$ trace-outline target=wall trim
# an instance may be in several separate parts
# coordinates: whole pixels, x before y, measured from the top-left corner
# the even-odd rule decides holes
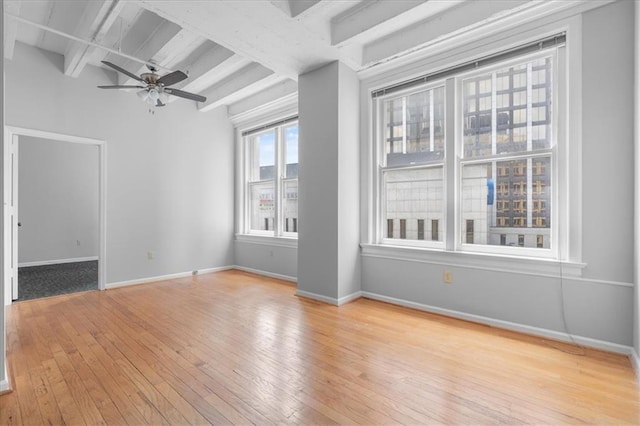
[[[583,346],[626,355],[631,355],[633,351],[633,347],[586,337],[577,336],[562,332],[555,331],[487,317],[437,307],[382,295],[370,292],[362,291],[362,297],[432,313],[438,314],[509,330],[556,340],[569,343],[575,343]]]
[[[401,261],[422,263],[453,267],[501,272],[542,277],[577,279],[582,275],[582,271],[587,265],[583,263],[548,259],[466,252],[441,250],[422,248],[394,246],[375,244],[361,244],[361,253],[362,257],[378,258]]]
[[[338,299],[314,293],[301,290],[298,289],[295,294],[296,296],[315,300],[336,306],[339,306],[339,301]]]
[[[281,247],[297,249],[298,245],[298,238],[268,236],[247,234],[235,234],[235,241],[240,243],[244,243],[262,245]]]
[[[5,360],[4,367],[4,375],[5,379],[1,380],[0,381],[0,395],[11,391],[12,389],[8,374],[7,363],[6,357],[5,355],[4,362]]]
[[[358,299],[362,297],[362,293],[361,291],[357,291],[355,292],[350,294],[342,297],[338,299],[338,305],[340,306],[349,303]]]
[[[91,256],[85,257],[62,259],[50,260],[39,261],[27,262],[18,263],[18,268],[24,267],[41,266],[59,264],[73,263],[91,261],[95,261],[99,260],[99,256]]]
[[[631,352],[629,355],[630,360],[635,373],[636,381],[636,382],[640,387],[640,359],[637,352],[636,352],[635,348],[631,348]]]
[[[185,272],[170,274],[159,276],[123,281],[106,284],[105,289],[112,289],[129,286],[149,283],[187,277],[201,274],[217,272],[233,269],[235,268],[232,266],[224,266],[220,267],[209,268]]]
[[[284,275],[270,272],[262,270],[246,267],[239,265],[235,265],[231,268],[246,272],[264,276],[283,280],[292,282],[297,284],[297,277]]]
[[[334,298],[306,291],[301,290],[297,290],[296,295],[300,297],[312,299],[330,304],[335,306],[339,306],[343,305],[360,298],[363,296],[362,292],[358,291],[343,297],[339,298]]]

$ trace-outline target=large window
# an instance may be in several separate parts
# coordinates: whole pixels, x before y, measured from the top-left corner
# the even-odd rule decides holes
[[[286,123],[261,129],[260,131],[248,132],[244,134],[244,148],[246,169],[245,176],[245,233],[251,233],[261,235],[295,237],[298,231],[298,121],[287,121]]]
[[[558,83],[556,77],[558,46],[553,48],[511,57],[469,70],[470,66],[429,83],[406,84],[400,89],[376,92],[374,101],[378,146],[376,159],[378,174],[377,242],[384,244],[431,247],[452,250],[548,257],[557,257],[557,183],[554,171],[557,167],[556,128]]]
[[[444,181],[444,86],[437,86],[418,91],[407,95],[389,98],[382,101],[382,115],[384,142],[381,168],[383,192],[382,203],[382,221],[388,225],[383,237],[388,240],[397,239],[422,241],[426,244],[442,245],[441,235],[438,231],[438,224],[444,217],[443,185]]]
[[[551,219],[552,195],[553,121],[553,56],[549,55],[518,61],[509,65],[475,73],[459,79],[461,88],[460,99],[462,118],[461,122],[462,132],[460,214],[462,223],[476,222],[471,236],[468,231],[463,243],[481,245],[504,245],[532,248],[548,248],[548,244],[539,245],[539,241],[554,242],[550,239]]]

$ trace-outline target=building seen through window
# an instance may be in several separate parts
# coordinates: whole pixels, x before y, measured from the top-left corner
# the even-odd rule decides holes
[[[445,204],[454,194],[446,194],[444,175],[446,157],[455,153],[445,153],[448,139],[457,135],[445,135],[446,121],[453,120],[460,127],[459,138],[454,142],[460,149],[457,161],[455,205],[459,224],[456,228],[458,242],[462,244],[542,248],[549,248],[551,243],[552,210],[553,128],[553,55],[539,57],[473,73],[454,79],[460,88],[459,92],[447,92],[444,83],[419,88],[414,91],[386,97],[379,103],[380,130],[382,154],[380,173],[381,232],[383,239],[429,241],[443,243],[444,229],[438,227],[451,213]],[[456,116],[447,117],[444,102],[453,102],[456,93],[458,97]]]
[[[267,231],[275,236],[298,233],[298,126],[297,121],[270,128],[261,132],[245,136],[247,160],[246,195],[247,203],[248,231]]]

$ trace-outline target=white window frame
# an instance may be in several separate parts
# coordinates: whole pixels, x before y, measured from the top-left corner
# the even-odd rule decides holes
[[[406,246],[411,247],[445,249],[447,222],[448,217],[446,208],[448,195],[447,190],[447,163],[446,155],[447,149],[446,145],[447,137],[446,124],[447,94],[445,80],[440,80],[375,98],[374,104],[376,129],[375,139],[376,145],[375,167],[377,168],[377,178],[376,185],[379,195],[376,212],[376,240],[378,244]],[[414,165],[398,166],[387,166],[386,161],[384,107],[384,102],[390,99],[399,98],[423,91],[433,90],[442,87],[445,91],[444,103],[445,119],[444,137],[445,141],[444,155],[442,159]],[[404,170],[417,170],[442,167],[443,181],[443,214],[442,223],[439,223],[439,234],[443,237],[438,241],[433,241],[429,239],[419,240],[414,240],[395,238],[384,238],[386,226],[384,208],[386,204],[386,191],[384,185],[384,174],[389,171]]]
[[[460,74],[455,76],[455,89],[456,104],[455,119],[456,123],[455,138],[456,197],[455,210],[455,240],[454,251],[472,252],[525,257],[559,259],[559,247],[564,243],[560,239],[558,228],[567,224],[559,223],[560,217],[558,213],[559,197],[558,164],[568,165],[566,159],[559,158],[558,146],[566,144],[566,140],[558,133],[558,126],[560,114],[560,93],[558,81],[558,70],[560,66],[558,51],[566,47],[560,46],[531,54],[520,56],[469,72]],[[464,141],[463,132],[463,106],[460,101],[463,80],[477,76],[494,72],[512,66],[547,57],[552,57],[552,107],[550,145],[550,149],[505,155],[496,155],[479,158],[469,159],[463,158]],[[465,243],[463,239],[462,218],[462,192],[460,188],[462,184],[462,169],[465,164],[482,164],[495,161],[506,161],[512,159],[525,159],[546,156],[550,157],[551,167],[551,212],[550,216],[551,224],[550,231],[551,247],[547,249],[531,247],[513,247],[496,245],[470,244]]]
[[[240,191],[241,197],[241,219],[238,228],[238,235],[241,239],[250,241],[255,237],[261,240],[270,240],[275,241],[279,239],[292,240],[298,240],[298,232],[285,232],[282,215],[283,211],[282,205],[283,201],[284,183],[293,179],[284,176],[286,163],[284,146],[286,141],[285,130],[299,123],[298,119],[284,121],[274,120],[272,125],[268,125],[259,131],[244,135],[242,131],[237,132],[240,141],[241,173]],[[251,193],[249,189],[252,184],[260,181],[250,181],[252,152],[250,141],[255,137],[274,131],[275,137],[274,147],[275,151],[274,192],[274,230],[261,230],[251,229]]]
[[[373,137],[374,145],[372,164],[375,170],[371,194],[374,208],[372,244],[387,247],[433,249],[446,252],[495,255],[501,257],[553,260],[568,260],[568,213],[560,210],[568,205],[567,176],[559,173],[559,165],[566,171],[569,166],[566,133],[567,129],[560,125],[560,118],[568,118],[567,80],[562,75],[566,67],[566,46],[562,45],[531,54],[523,55],[471,71],[458,74],[436,81],[380,96],[372,100]],[[550,218],[551,222],[550,235],[552,245],[549,249],[532,247],[507,247],[495,245],[468,244],[463,242],[461,202],[462,167],[471,162],[483,163],[510,158],[539,156],[540,152],[510,155],[502,157],[496,156],[478,159],[463,159],[462,115],[463,110],[460,98],[463,80],[473,76],[487,73],[539,58],[552,56],[552,129],[550,149],[543,152],[551,158],[552,205]],[[384,238],[385,223],[383,210],[386,203],[383,177],[385,171],[392,169],[404,169],[409,167],[385,167],[384,101],[441,86],[445,87],[445,152],[443,162],[443,189],[444,219],[438,230],[443,236],[441,242],[407,240],[395,238]],[[435,163],[412,166],[413,168],[434,167]]]

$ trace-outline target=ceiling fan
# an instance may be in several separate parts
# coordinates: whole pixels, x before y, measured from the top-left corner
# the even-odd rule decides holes
[[[188,77],[183,71],[175,71],[160,77],[157,73],[157,68],[149,64],[146,65],[150,72],[142,74],[138,76],[108,61],[101,61],[106,65],[125,75],[142,83],[144,85],[120,85],[96,86],[102,89],[144,89],[137,93],[139,97],[152,106],[161,107],[167,105],[160,99],[166,95],[171,95],[200,102],[206,102],[206,97],[177,89],[168,87],[184,80]]]

